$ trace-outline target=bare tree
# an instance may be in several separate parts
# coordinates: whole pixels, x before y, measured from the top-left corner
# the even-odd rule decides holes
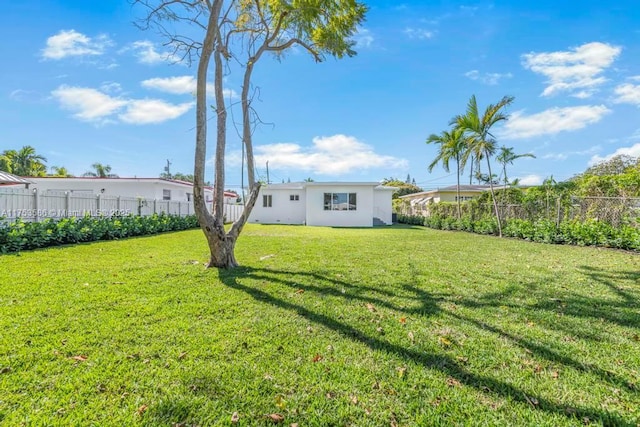
[[[260,184],[255,178],[252,136],[257,120],[252,105],[252,75],[255,66],[266,52],[279,55],[295,45],[309,53],[319,63],[327,54],[338,58],[355,55],[353,37],[368,8],[356,0],[222,0],[133,0],[134,4],[144,7],[146,16],[138,23],[142,29],[155,28],[166,38],[166,44],[174,49],[172,57],[191,63],[197,61],[196,118],[196,141],[194,165],[194,201],[195,211],[210,248],[209,267],[230,268],[238,266],[234,253],[235,244],[258,197]],[[224,162],[227,137],[227,117],[229,106],[225,105],[223,80],[225,73],[239,68],[243,74],[240,99],[241,113],[241,134],[246,156],[249,193],[243,213],[226,232],[224,225]],[[207,81],[212,59],[215,103],[212,107],[216,115],[216,135],[214,193],[214,202],[212,212],[207,209],[204,193],[204,177],[207,140]]]

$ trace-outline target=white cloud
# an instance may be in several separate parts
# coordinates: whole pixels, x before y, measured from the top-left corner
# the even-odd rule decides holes
[[[100,87],[100,91],[107,93],[118,93],[122,92],[122,88],[120,84],[115,82],[104,82]]]
[[[85,121],[103,123],[110,116],[126,105],[129,101],[116,97],[112,97],[95,89],[62,85],[51,93],[59,102],[63,108],[75,112],[74,117],[80,120]]]
[[[363,28],[358,28],[357,32],[353,38],[356,43],[355,46],[357,48],[370,48],[372,45],[375,39],[372,34],[370,30]]]
[[[106,47],[113,44],[107,35],[100,35],[94,39],[87,36],[74,30],[62,30],[57,34],[47,39],[46,46],[42,51],[43,58],[57,60],[72,56],[102,55]]]
[[[519,185],[531,186],[540,185],[542,184],[543,180],[541,176],[533,174],[532,174],[521,177],[519,177]]]
[[[476,81],[476,80],[488,85],[497,85],[501,79],[506,78],[511,78],[513,77],[511,73],[503,73],[505,74],[497,73],[486,73],[482,74],[477,70],[472,70],[464,74],[465,76],[472,80]]]
[[[542,156],[541,155],[541,159],[548,160],[554,160],[558,161],[565,160],[572,156],[578,156],[593,155],[601,150],[603,148],[599,145],[595,145],[585,150],[577,151],[571,151],[556,153],[548,153]]]
[[[640,85],[636,85],[628,83],[617,86],[614,90],[616,97],[613,102],[620,103],[627,103],[636,105],[640,106]]]
[[[351,136],[338,134],[327,137],[314,137],[312,147],[304,147],[298,144],[290,143],[281,143],[265,145],[255,147],[255,164],[264,164],[269,160],[269,167],[273,169],[287,169],[304,171],[322,175],[341,175],[366,169],[385,168],[393,168],[406,170],[408,166],[407,160],[376,153],[372,147]],[[233,154],[228,157],[229,163],[238,163],[240,155]]]
[[[175,94],[195,94],[196,90],[196,79],[192,76],[187,75],[183,76],[179,76],[164,78],[153,78],[142,81],[141,85],[146,88],[159,90],[165,92]]]
[[[622,147],[616,150],[615,152],[605,156],[594,155],[590,160],[588,164],[591,166],[600,162],[608,160],[616,156],[623,155],[627,155],[633,157],[640,158],[640,143],[637,143],[632,146],[628,147]]]
[[[175,118],[183,114],[191,108],[193,104],[189,103],[174,105],[161,100],[149,99],[139,100],[113,96],[93,88],[77,87],[62,85],[52,92],[53,97],[58,100],[62,108],[74,112],[73,117],[82,121],[103,124],[115,121],[116,117],[125,123],[136,124],[147,124],[158,123]]]
[[[38,102],[42,100],[42,96],[38,91],[20,89],[16,89],[9,93],[9,98],[15,101],[31,103],[32,102]]]
[[[403,32],[411,39],[416,39],[423,40],[430,39],[436,34],[432,31],[420,28],[413,28],[407,27]]]
[[[176,118],[182,115],[192,108],[194,104],[192,102],[180,104],[171,104],[161,100],[153,99],[145,99],[141,100],[132,100],[127,103],[126,107],[126,111],[118,116],[123,122],[131,124],[155,124]]]
[[[523,54],[522,58],[524,67],[547,77],[548,86],[543,91],[542,96],[550,96],[562,92],[567,92],[580,98],[586,98],[592,95],[598,86],[607,81],[600,74],[606,70],[620,54],[622,48],[605,43],[591,42],[568,51],[563,51]]]
[[[590,106],[582,106],[559,108],[552,108],[536,114],[525,116],[522,111],[513,113],[510,118],[505,124],[500,136],[509,139],[517,139],[526,138],[544,135],[553,135],[563,131],[571,131],[581,129],[590,124],[596,123],[601,120],[603,116],[611,112],[608,108],[603,105],[598,105]]]
[[[146,40],[133,42],[129,47],[128,50],[133,50],[138,58],[138,62],[146,64],[152,64],[150,65],[166,62],[179,62],[180,58],[176,56],[173,52],[158,52],[154,43]]]
[[[190,94],[195,95],[196,92],[197,82],[193,76],[186,75],[164,78],[153,78],[142,81],[141,85],[148,89],[153,89],[173,94]],[[223,91],[224,98],[231,98],[235,99],[239,97],[238,93],[232,89],[225,88]],[[207,90],[211,94],[214,90],[213,83],[208,83]]]

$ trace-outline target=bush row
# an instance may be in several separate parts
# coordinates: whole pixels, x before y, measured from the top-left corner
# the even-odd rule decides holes
[[[25,222],[18,220],[12,223],[0,223],[0,253],[7,253],[30,249],[67,244],[103,240],[110,240],[128,237],[153,234],[163,232],[184,230],[198,227],[198,222],[194,215],[184,217],[162,213],[149,216],[141,216],[101,217],[95,218],[87,216],[80,218],[71,217],[59,220],[46,219],[40,222]]]
[[[557,225],[554,221],[543,219],[535,221],[516,219],[505,220],[503,227],[503,236],[512,237],[537,242],[560,244],[568,244],[586,246],[598,246],[640,251],[640,229],[625,225],[615,227],[607,223],[595,220],[579,221],[564,221]],[[398,215],[398,222],[416,225],[421,225],[436,229],[465,231],[483,234],[498,235],[498,230],[496,220],[489,217],[473,220],[469,217],[463,217],[459,220],[453,217],[434,215],[430,217]]]

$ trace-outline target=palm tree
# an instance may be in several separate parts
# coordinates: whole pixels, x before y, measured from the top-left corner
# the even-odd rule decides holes
[[[17,151],[10,150],[12,154],[11,164],[13,169],[12,173],[19,176],[44,176],[46,173],[46,166],[45,164],[47,160],[44,156],[36,154],[36,151],[34,147],[28,145],[23,147]]]
[[[13,172],[13,160],[17,152],[14,150],[4,150],[0,155],[0,171],[11,173]]]
[[[93,171],[84,172],[83,176],[96,177],[102,178],[113,177],[117,177],[117,175],[110,173],[112,169],[110,165],[104,165],[100,163],[96,162],[97,163],[92,164]]]
[[[500,110],[510,105],[513,102],[514,98],[510,96],[505,96],[496,104],[489,104],[481,116],[479,112],[475,95],[470,98],[468,104],[466,114],[457,116],[453,119],[452,123],[463,129],[465,133],[469,136],[469,151],[477,158],[483,156],[487,159],[488,173],[490,177],[493,175],[491,169],[491,159],[495,153],[496,149],[496,142],[495,138],[491,132],[491,128],[497,123],[501,121],[507,120],[508,116]],[[498,228],[499,237],[502,237],[502,229],[498,207],[492,181],[489,182]]]
[[[449,164],[450,160],[455,159],[456,163],[457,179],[457,215],[459,220],[461,218],[460,193],[460,178],[461,170],[464,169],[467,159],[467,141],[464,137],[464,129],[456,127],[449,131],[443,131],[440,135],[432,134],[427,138],[426,143],[436,143],[440,145],[438,154],[428,167],[430,173],[438,163],[441,163],[445,171],[449,173]]]
[[[52,166],[51,168],[52,174],[51,172],[50,176],[59,177],[73,177],[65,167]]]
[[[537,158],[531,153],[519,154],[515,154],[513,147],[507,147],[503,146],[499,148],[499,153],[496,157],[497,161],[502,164],[503,170],[503,180],[506,187],[509,183],[507,176],[506,168],[507,164],[513,164],[513,162],[519,158],[528,157],[533,158]]]

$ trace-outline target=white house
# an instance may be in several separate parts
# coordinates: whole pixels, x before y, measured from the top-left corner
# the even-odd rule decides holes
[[[158,178],[111,178],[89,177],[29,177],[30,189],[36,189],[40,194],[66,192],[76,195],[97,195],[118,197],[139,198],[170,201],[191,202],[193,193],[193,184],[183,181]],[[211,188],[205,188],[205,198],[209,204],[213,198],[213,192]]]
[[[258,198],[249,218],[249,222],[268,224],[304,224],[312,226],[368,227],[376,225],[390,225],[392,221],[392,194],[395,188],[383,186],[375,182],[304,182],[302,183],[270,184],[262,187]]]

